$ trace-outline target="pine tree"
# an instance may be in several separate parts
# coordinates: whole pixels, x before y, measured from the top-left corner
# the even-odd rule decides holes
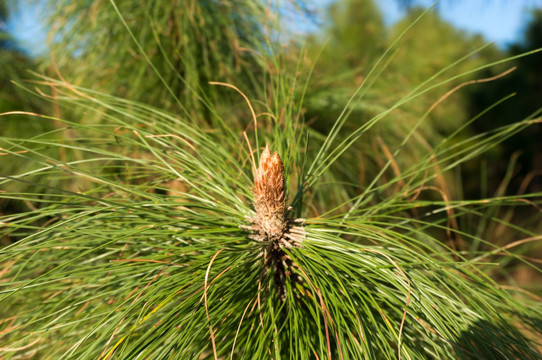
[[[279,358],[302,359],[414,359],[435,358],[540,359],[537,340],[542,332],[542,307],[538,295],[507,283],[499,283],[488,274],[502,262],[512,258],[540,271],[537,262],[521,254],[522,245],[539,241],[540,236],[491,213],[497,207],[540,206],[540,194],[472,200],[451,199],[435,183],[447,172],[517,132],[540,122],[532,117],[464,140],[459,130],[447,136],[409,165],[400,167],[401,145],[396,149],[369,182],[347,183],[334,173],[338,167],[354,179],[348,159],[360,159],[358,143],[364,140],[369,131],[399,106],[464,74],[495,65],[490,63],[446,78],[432,77],[362,124],[351,120],[348,104],[324,137],[303,121],[303,98],[310,84],[299,84],[302,60],[292,66],[280,53],[268,52],[260,66],[265,97],[247,96],[238,85],[214,82],[214,86],[243,103],[251,125],[248,129],[227,121],[232,112],[207,100],[202,104],[217,126],[213,129],[196,114],[166,110],[43,75],[33,92],[47,96],[54,89],[54,102],[75,114],[87,114],[73,119],[29,114],[42,120],[59,122],[58,132],[71,131],[73,135],[59,142],[46,133],[27,139],[1,134],[0,145],[7,157],[32,164],[33,169],[0,177],[1,196],[40,205],[27,211],[0,217],[0,234],[14,242],[0,251],[0,353],[5,359],[248,359]],[[491,245],[463,221],[496,223],[519,236],[517,242],[502,246]],[[376,64],[350,102],[363,101],[364,89],[380,74],[393,50],[393,45]],[[22,192],[10,190],[11,183],[27,183],[39,190]],[[479,252],[470,252],[468,244],[484,242],[489,249]],[[57,179],[87,186],[78,188],[51,185]],[[415,127],[401,139],[405,144],[417,136]],[[422,197],[425,192],[440,193],[441,198]],[[39,150],[57,149],[65,158]],[[347,124],[352,131],[339,136]],[[120,15],[129,19],[128,9]],[[394,176],[385,176],[391,168]]]

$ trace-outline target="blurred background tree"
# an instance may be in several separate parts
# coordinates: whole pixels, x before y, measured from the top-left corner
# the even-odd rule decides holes
[[[0,105],[0,113],[17,110],[30,111],[39,111],[43,105],[43,101],[38,98],[29,97],[26,91],[13,83],[21,83],[29,74],[29,70],[36,70],[36,64],[24,51],[8,31],[7,24],[9,13],[9,8],[5,1],[0,1]],[[0,122],[0,132],[6,127],[6,122]],[[24,130],[31,131],[31,127]]]
[[[229,108],[235,108],[229,92],[208,84],[210,80],[234,84],[250,95],[261,91],[259,80],[262,57],[259,53],[265,46],[265,27],[259,21],[265,18],[266,8],[263,2],[242,0],[219,2],[211,0],[197,1],[176,0],[155,2],[123,0],[112,2],[104,0],[90,2],[65,0],[61,1],[47,1],[47,25],[52,57],[45,59],[45,66],[58,70],[66,80],[74,84],[110,94],[181,112],[192,120],[217,126],[205,103],[223,104]],[[241,113],[234,111],[229,121],[247,125],[248,121]]]
[[[311,85],[306,95],[305,115],[312,129],[326,135],[348,102],[349,120],[339,136],[346,137],[357,127],[393,107],[399,98],[406,96],[417,86],[422,86],[419,91],[446,79],[450,72],[466,75],[455,78],[408,101],[396,108],[366,134],[361,142],[356,143],[358,155],[341,164],[341,168],[336,170],[338,177],[348,179],[351,183],[364,186],[371,182],[393,153],[400,148],[404,148],[403,153],[396,161],[395,174],[391,171],[387,176],[395,176],[420,160],[422,155],[466,123],[473,116],[466,107],[469,101],[467,92],[461,89],[442,101],[446,94],[462,84],[484,77],[481,73],[472,71],[505,55],[494,46],[484,46],[485,42],[481,36],[468,34],[455,28],[441,18],[437,12],[426,12],[398,43],[394,43],[401,33],[422,15],[424,9],[411,7],[403,19],[389,28],[384,25],[382,15],[373,1],[346,0],[332,3],[329,8],[328,17],[321,30],[308,36],[307,47],[309,64],[315,66],[311,78]],[[449,185],[446,191],[452,198],[458,193],[453,185],[455,177],[450,175],[445,179]],[[401,140],[416,127],[416,140],[404,145]],[[443,72],[424,86],[424,81],[454,62],[458,62],[453,68]],[[467,128],[458,135],[456,142],[474,135],[473,128]],[[379,62],[380,57],[393,44],[392,55],[385,63]],[[361,85],[363,97],[349,102]],[[428,109],[433,109],[419,125],[420,119]],[[471,52],[472,56],[461,59]]]
[[[493,83],[481,85],[470,89],[467,109],[471,115],[478,113],[492,104],[495,100],[514,93],[513,97],[496,108],[473,124],[474,131],[479,132],[486,131],[509,124],[515,119],[539,116],[542,104],[542,52],[537,52],[529,56],[518,58],[511,65],[515,66],[516,70],[508,76]],[[487,156],[486,160],[489,165],[488,172],[488,177],[492,179],[503,179],[507,169],[509,161],[517,156],[516,166],[513,170],[514,176],[507,192],[511,194],[542,191],[542,130],[539,126],[527,131],[524,131],[502,143],[497,150]],[[532,12],[531,19],[525,26],[523,38],[510,45],[508,51],[511,56],[515,56],[542,48],[542,8]],[[472,197],[480,193],[474,184],[467,191]],[[499,182],[490,182],[488,192],[496,192]],[[500,68],[486,70],[487,75],[492,77],[499,69]]]
[[[5,1],[0,1],[0,114],[15,111],[19,112],[24,111],[34,113],[49,113],[52,107],[42,98],[31,95],[20,85],[33,76],[29,72],[38,70],[38,61],[28,56],[22,48],[8,31],[7,24],[10,8]],[[51,131],[55,128],[51,123],[32,117],[17,118],[4,116],[0,120],[0,134],[7,136],[19,136],[29,138]],[[29,164],[11,159],[5,155],[2,148],[0,148],[0,175],[13,174],[30,170]],[[17,201],[10,199],[0,199],[0,214],[18,213],[33,207],[32,202]],[[10,242],[5,238],[0,238],[0,246],[5,245]],[[19,184],[18,190],[27,189],[30,187]]]

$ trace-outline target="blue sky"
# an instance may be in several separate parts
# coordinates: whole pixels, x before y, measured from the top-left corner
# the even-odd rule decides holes
[[[521,38],[525,24],[529,21],[529,10],[535,7],[542,8],[542,0],[442,0],[438,4],[436,9],[444,19],[451,23],[456,27],[472,33],[480,33],[489,41],[493,41],[502,48],[520,38]],[[395,22],[403,15],[404,11],[399,5],[397,0],[377,0],[388,24]],[[434,1],[430,0],[416,0],[415,3],[425,7],[430,7]]]
[[[10,8],[10,19],[8,19],[7,27],[9,32],[19,41],[30,55],[38,55],[47,51],[46,44],[46,29],[41,18],[42,9],[38,5],[29,6],[27,1],[23,2],[22,1],[13,8]]]
[[[529,9],[535,7],[542,8],[542,0],[442,0],[435,9],[448,21],[457,27],[472,33],[480,33],[489,41],[493,41],[502,48],[521,37],[522,31],[529,18]],[[30,54],[38,54],[45,51],[45,30],[39,16],[44,11],[40,11],[39,6],[20,5],[15,17],[8,23],[8,27],[13,34],[26,44]],[[399,4],[402,0],[375,0],[381,9],[387,24],[392,24],[401,18],[405,11]],[[317,4],[321,14],[325,15],[325,7],[333,0],[314,0],[311,4]],[[414,0],[413,3],[426,7],[433,5],[433,0]],[[301,28],[314,28],[314,24],[307,24]]]
[[[542,0],[441,0],[433,10],[439,12],[444,19],[458,28],[473,34],[482,34],[487,41],[493,41],[500,47],[504,49],[507,45],[520,39],[523,33],[523,29],[530,19],[530,11],[534,8],[542,8]],[[380,8],[387,25],[391,25],[397,21],[405,14],[406,10],[401,4],[402,0],[374,0]],[[325,8],[334,0],[312,0],[311,5],[316,7],[321,16],[325,16]],[[434,0],[411,0],[412,4],[427,8],[433,5]],[[302,24],[301,28],[315,30],[315,24]]]

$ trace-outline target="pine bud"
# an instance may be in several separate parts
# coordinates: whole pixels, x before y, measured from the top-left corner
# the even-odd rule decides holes
[[[254,204],[256,212],[255,224],[259,229],[260,234],[268,239],[276,239],[282,236],[286,228],[286,195],[285,190],[284,167],[281,159],[277,152],[271,154],[267,144],[260,158],[259,166],[254,175],[254,189],[253,191],[255,200]]]

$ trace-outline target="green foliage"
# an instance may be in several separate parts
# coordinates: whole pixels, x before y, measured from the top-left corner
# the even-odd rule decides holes
[[[27,76],[29,70],[36,66],[23,54],[12,49],[0,48],[0,66],[2,70],[0,81],[0,112],[17,111],[40,111],[43,107],[43,102],[28,96],[27,92],[15,83],[21,83]],[[7,125],[2,124],[0,130]],[[31,132],[33,130],[27,129]]]
[[[37,64],[26,56],[17,46],[13,38],[7,33],[0,30],[0,114],[15,112],[45,113],[51,110],[46,101],[35,96],[29,96],[28,92],[19,84],[23,84],[30,75],[30,71],[37,69]],[[3,117],[0,121],[0,135],[16,134],[21,137],[30,137],[51,131],[55,128],[52,123],[29,118],[17,118]],[[30,170],[27,163],[18,162],[8,158],[0,145],[0,174],[4,175],[13,174],[19,171]],[[28,209],[26,205],[19,201],[0,199],[0,214],[18,211],[22,208]],[[0,2],[0,22],[7,20],[6,2]],[[18,190],[27,189],[28,187],[19,185]],[[3,244],[2,238],[0,244]]]
[[[487,107],[496,98],[513,95],[511,99],[489,113],[473,125],[477,131],[487,131],[492,128],[509,124],[519,117],[537,116],[541,111],[542,70],[540,66],[542,59],[542,53],[536,52],[531,56],[518,58],[511,64],[516,68],[511,74],[490,85],[480,86],[471,90],[469,99],[468,108],[471,113],[476,113]],[[542,191],[542,181],[540,175],[542,168],[542,148],[539,140],[542,135],[539,127],[524,132],[502,144],[498,150],[488,156],[488,160],[492,165],[488,170],[489,177],[502,178],[508,167],[507,162],[500,159],[511,159],[519,155],[515,178],[511,182],[508,193],[524,192],[526,188],[532,191]],[[533,12],[530,23],[526,24],[524,40],[510,46],[509,53],[514,56],[530,51],[535,51],[542,47],[542,10]],[[487,76],[491,76],[501,69],[487,69]],[[496,191],[498,184],[490,184],[490,191]],[[469,189],[471,194],[475,193],[475,189]]]
[[[406,147],[403,151],[408,154],[394,160],[396,166],[393,173],[385,175],[392,177],[400,171],[419,161],[423,155],[443,139],[460,129],[459,140],[468,138],[473,134],[467,126],[476,115],[468,112],[466,108],[468,100],[463,87],[472,84],[481,78],[479,70],[485,64],[496,61],[499,55],[494,47],[485,45],[481,38],[469,36],[455,29],[432,12],[425,12],[416,8],[409,11],[408,16],[390,30],[383,28],[380,18],[372,2],[346,1],[332,6],[330,25],[319,37],[313,37],[309,43],[309,57],[316,61],[315,70],[311,80],[311,86],[306,96],[306,116],[312,128],[325,135],[346,106],[345,112],[352,120],[345,124],[339,137],[346,137],[361,124],[371,122],[387,109],[391,110],[383,121],[378,121],[364,141],[356,144],[359,154],[373,154],[356,162],[357,154],[349,161],[341,162],[341,167],[335,170],[341,177],[368,185],[396,150]],[[447,191],[455,195],[455,176],[450,176],[445,181],[448,185]],[[402,139],[415,128],[415,141],[405,143]],[[387,48],[390,56],[379,62],[379,56]],[[397,99],[403,97],[408,100],[398,104]],[[412,97],[414,88],[418,95]],[[364,19],[356,23],[355,18]]]
[[[467,122],[426,143],[420,126],[433,115],[428,93],[446,91],[478,72],[510,59],[465,64],[454,50],[449,62],[436,64],[432,72],[412,72],[417,81],[407,79],[408,91],[398,91],[369,111],[359,111],[382,91],[377,82],[389,82],[387,71],[398,71],[391,61],[402,57],[400,44],[424,21],[422,16],[378,57],[363,65],[364,79],[325,127],[317,128],[303,117],[304,99],[311,103],[310,70],[304,57],[290,63],[288,55],[273,52],[281,46],[268,39],[270,51],[255,63],[254,82],[264,90],[252,95],[234,82],[213,88],[186,86],[186,98],[203,99],[201,106],[157,107],[150,93],[147,104],[118,96],[115,80],[100,90],[41,75],[36,86],[26,90],[51,99],[62,116],[5,114],[0,119],[34,118],[54,126],[54,130],[28,137],[12,132],[0,134],[0,144],[8,159],[26,166],[0,178],[0,198],[35,204],[29,210],[0,215],[0,236],[13,243],[0,249],[0,355],[4,359],[269,359],[413,359],[434,358],[541,359],[538,340],[542,334],[542,307],[539,294],[500,277],[502,266],[515,261],[541,274],[539,261],[524,255],[524,248],[541,240],[538,229],[520,226],[502,213],[511,210],[542,206],[541,192],[508,197],[501,193],[478,200],[465,200],[453,195],[448,182],[457,168],[521,131],[539,126],[540,119],[531,117],[472,136]],[[295,245],[281,247],[287,267],[284,300],[278,292],[276,268],[267,265],[265,255],[273,241],[251,236],[253,169],[266,142],[281,155],[285,168],[290,220],[300,217],[306,220]],[[379,141],[375,134],[386,135],[386,122],[397,121],[397,111],[409,108],[411,124],[392,136],[397,142]],[[142,64],[120,66],[123,74],[152,66],[152,41],[136,38],[135,46],[147,56]],[[119,5],[120,17],[128,22],[163,12]],[[233,110],[213,101],[219,93],[242,105]],[[493,228],[515,240],[501,245],[488,236]],[[191,68],[190,76],[208,80],[199,69]],[[179,52],[180,62],[189,64],[192,54]],[[246,115],[244,122],[230,122],[233,113]],[[156,84],[154,90],[163,94],[174,88]],[[128,52],[117,43],[117,57]],[[82,53],[82,72],[90,60]],[[119,26],[116,39],[125,39]],[[20,190],[21,183],[36,190]],[[316,83],[322,79],[315,66]]]
[[[386,79],[386,89],[381,89],[382,93],[400,94],[446,68],[450,64],[454,63],[453,71],[457,74],[464,73],[463,76],[452,79],[449,83],[435,91],[429,92],[415,101],[408,103],[403,112],[403,117],[412,118],[402,121],[408,124],[414,122],[416,115],[431,107],[443,96],[458,86],[480,78],[478,73],[469,71],[490,62],[495,61],[502,56],[493,45],[487,46],[480,36],[469,35],[457,29],[439,17],[438,13],[432,11],[425,14],[415,26],[402,38],[402,44],[388,70],[383,75]],[[458,92],[438,105],[428,117],[428,123],[423,129],[426,137],[440,137],[449,135],[462,124],[466,123],[473,114],[469,114],[465,109],[467,98],[462,90]],[[424,13],[424,9],[412,8],[402,20],[395,25],[390,38],[394,39]],[[449,71],[442,71],[437,79],[444,80],[450,77]]]
[[[309,37],[307,46],[309,55],[307,61],[314,63],[315,70],[311,79],[311,87],[307,95],[306,105],[309,119],[318,115],[312,126],[324,133],[328,131],[334,118],[336,118],[353,92],[365,79],[371,66],[386,49],[387,31],[383,24],[381,15],[372,1],[350,0],[331,4],[328,11],[329,17],[322,31],[318,34]],[[364,111],[369,112],[372,110],[379,111],[378,104],[371,106],[364,102],[356,104]]]
[[[246,92],[259,90],[259,84],[254,80],[259,77],[261,56],[258,52],[262,50],[266,41],[261,20],[265,19],[266,9],[264,2],[241,0],[223,2],[211,0],[201,1],[186,1],[182,0],[154,2],[125,0],[117,1],[102,0],[93,2],[49,1],[49,21],[51,45],[54,56],[51,65],[58,68],[63,77],[72,83],[111,94],[187,113],[204,123],[210,120],[204,102],[211,101],[217,106],[222,103],[231,106],[230,98],[208,84],[209,80],[233,83],[243,87]],[[63,41],[53,41],[59,38]]]
[[[515,297],[516,290],[503,290],[481,271],[485,266],[495,266],[500,250],[466,256],[431,236],[431,229],[442,229],[483,241],[431,218],[430,214],[455,208],[454,218],[482,213],[496,202],[513,203],[514,199],[453,203],[416,200],[432,157],[446,157],[449,151],[427,155],[426,160],[393,181],[408,184],[401,192],[372,201],[391,184],[379,181],[362,195],[349,199],[350,213],[308,219],[301,246],[285,250],[292,259],[297,280],[287,284],[286,302],[277,297],[272,271],[266,273],[260,253],[267,244],[250,240],[239,225],[247,224],[246,216],[251,214],[252,185],[249,147],[238,145],[240,137],[234,133],[206,133],[173,115],[150,107],[55,82],[63,99],[72,94],[72,105],[93,109],[107,108],[108,125],[77,125],[74,131],[83,134],[56,145],[39,136],[30,142],[88,153],[85,161],[57,162],[39,170],[53,177],[80,177],[95,184],[90,190],[74,192],[58,188],[39,210],[3,217],[4,234],[24,239],[0,251],[4,271],[2,289],[3,329],[17,329],[4,333],[2,349],[23,348],[23,352],[3,351],[7,359],[20,354],[36,358],[135,358],[196,358],[200,357],[273,358],[341,357],[348,358],[443,358],[455,354],[460,358],[486,357],[539,358],[513,324],[539,332],[540,304]],[[298,201],[296,210],[303,216],[314,204],[309,190],[320,186],[316,178],[326,153],[349,150],[345,144],[323,150],[320,156],[305,158],[302,143],[282,152],[288,169],[297,169],[306,174],[301,180],[306,185],[303,206]],[[26,160],[43,164],[54,160],[38,152],[25,153]],[[297,132],[283,132],[276,140],[296,144]],[[28,147],[10,138],[12,157]],[[2,181],[32,181],[36,174],[23,174]],[[41,202],[37,194],[24,194],[27,200]],[[180,181],[178,189],[170,188],[171,181]],[[482,147],[479,143],[473,143],[471,152]],[[3,192],[2,197],[22,196]],[[515,129],[501,129],[500,136]],[[125,110],[136,107],[135,116]]]

